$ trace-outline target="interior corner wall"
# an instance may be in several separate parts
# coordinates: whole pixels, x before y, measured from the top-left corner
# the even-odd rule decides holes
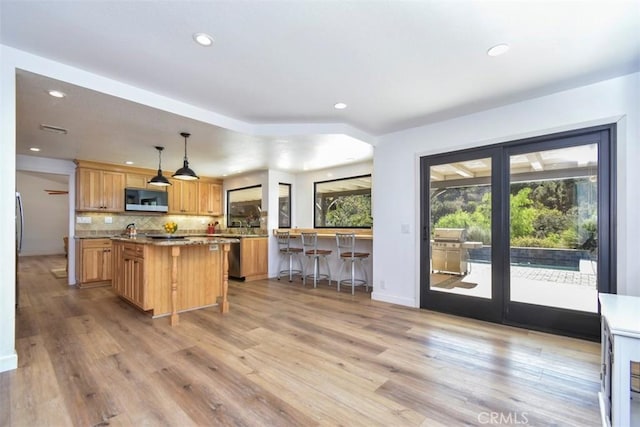
[[[420,189],[419,159],[423,156],[475,147],[603,124],[617,123],[617,219],[617,283],[618,293],[640,296],[640,263],[636,262],[632,254],[640,253],[640,229],[637,225],[637,214],[640,210],[640,198],[636,197],[640,184],[640,72],[482,112],[386,135],[380,138],[374,154],[374,160],[373,215],[375,220],[373,249],[376,256],[373,299],[419,307]],[[410,234],[403,233],[399,224],[410,224]],[[385,281],[385,290],[379,286],[381,279]]]
[[[269,253],[268,268],[268,277],[272,278],[277,277],[280,260],[277,241],[273,236],[273,230],[279,228],[279,183],[291,184],[291,198],[295,201],[296,193],[296,179],[295,175],[281,171],[269,170],[268,175],[269,175],[268,184],[269,188],[267,210],[268,208],[268,216],[267,231],[269,236],[268,255]],[[295,218],[295,208],[291,205],[292,223]]]
[[[17,369],[18,359],[15,347],[15,280],[16,274],[15,263],[16,259],[15,234],[16,227],[15,216],[15,169],[16,139],[15,122],[16,118],[15,83],[15,69],[12,63],[8,60],[5,48],[0,44],[0,168],[3,172],[0,182],[0,223],[4,228],[5,235],[10,237],[0,240],[0,267],[3,277],[0,283],[0,372]]]

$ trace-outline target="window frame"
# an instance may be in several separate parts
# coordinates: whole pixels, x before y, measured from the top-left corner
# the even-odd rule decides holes
[[[367,174],[359,175],[321,181],[314,181],[313,206],[313,220],[314,228],[321,229],[372,229],[373,225],[372,208],[369,213],[372,223],[370,226],[338,226],[318,225],[317,222],[318,218],[317,211],[317,188],[318,184],[324,184],[332,182],[345,181],[361,178],[372,178],[372,174],[371,173]],[[372,198],[372,187],[373,183],[371,180],[371,185],[369,188],[369,197]]]
[[[227,213],[226,218],[227,224],[227,228],[260,228],[260,225],[249,225],[250,224],[244,225],[233,225],[231,219],[231,200],[230,193],[237,191],[259,188],[262,190],[262,184],[256,184],[258,185],[253,185],[245,187],[230,189],[227,190]],[[262,205],[263,201],[261,196],[260,201],[260,210],[262,210]],[[258,224],[259,224],[262,218],[258,218]]]
[[[292,210],[292,183],[285,183],[279,182],[278,187],[278,228],[287,229],[292,228],[291,222],[292,222],[291,214]],[[288,225],[282,225],[282,221],[281,214],[282,213],[281,206],[280,190],[280,186],[284,186],[288,187],[288,200],[287,209],[288,221]]]

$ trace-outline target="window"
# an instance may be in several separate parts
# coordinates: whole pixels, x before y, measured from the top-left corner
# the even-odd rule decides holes
[[[314,227],[319,228],[371,228],[373,221],[371,215],[371,175],[360,176],[314,183],[314,198],[315,202],[314,217]]]
[[[248,187],[237,189],[227,191],[227,210],[228,214],[227,221],[227,226],[232,228],[235,227],[260,227],[260,223],[262,211],[262,189],[260,184],[256,186]]]
[[[279,183],[278,214],[278,222],[279,228],[291,228],[291,184]]]

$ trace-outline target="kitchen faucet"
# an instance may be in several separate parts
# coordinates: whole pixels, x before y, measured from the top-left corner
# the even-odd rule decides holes
[[[125,229],[126,233],[128,233],[129,237],[131,237],[136,236],[137,232],[135,227],[135,223],[131,223],[127,225]]]

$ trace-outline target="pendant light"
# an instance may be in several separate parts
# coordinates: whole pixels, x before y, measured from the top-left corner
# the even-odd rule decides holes
[[[183,132],[179,134],[184,137],[185,143],[185,151],[183,163],[183,167],[176,171],[172,176],[174,178],[184,180],[195,180],[199,178],[192,169],[189,168],[188,160],[187,155],[187,138],[191,135],[187,132]]]
[[[171,185],[167,178],[162,175],[161,162],[161,154],[164,148],[165,147],[159,146],[155,146],[156,150],[158,150],[159,159],[158,174],[148,181],[148,184],[156,186],[167,186]]]

